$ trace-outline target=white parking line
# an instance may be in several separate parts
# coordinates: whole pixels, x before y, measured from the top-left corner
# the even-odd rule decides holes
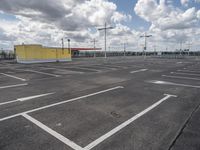
[[[0,103],[0,106],[12,103],[20,101],[18,100],[14,100],[12,101],[11,101]]]
[[[180,86],[194,88],[200,88],[200,86],[191,85],[185,84],[176,83],[164,81],[155,80],[153,81],[148,81],[146,82],[157,84],[163,85],[167,85]]]
[[[26,97],[17,99],[17,100],[22,102],[25,101],[31,100],[37,98],[46,96],[51,95],[56,93],[45,93],[47,94],[43,94],[32,96]]]
[[[174,74],[185,75],[198,76],[200,76],[200,74],[194,74],[190,73],[178,72],[171,72],[171,74]]]
[[[32,70],[27,70],[27,71],[40,74],[52,76],[56,77],[60,77],[60,75],[53,74],[49,73],[43,72]]]
[[[43,70],[53,69],[57,70],[57,68],[49,67],[38,67]]]
[[[40,67],[42,70],[50,70],[63,71],[61,72],[65,71],[63,72],[69,72],[75,74],[84,74],[84,72],[76,71],[71,70],[68,68],[43,68],[43,69]]]
[[[44,72],[37,71],[33,70],[25,69],[16,69],[18,70],[22,70],[23,71],[36,73],[50,76],[56,77],[60,77],[60,75],[53,74]]]
[[[48,93],[44,94],[32,96],[22,98],[18,98],[18,99],[6,102],[0,103],[0,106],[8,104],[17,102],[21,102],[30,100],[35,99],[37,98],[46,96],[54,94],[55,93]]]
[[[104,90],[90,94],[82,96],[75,98],[74,98],[67,100],[52,104],[41,107],[34,109],[30,110],[20,113],[16,114],[6,117],[0,119],[0,122],[6,120],[22,115],[23,113],[27,113],[25,114],[41,110],[55,106],[71,102],[79,100],[85,98],[93,96],[104,93],[118,89],[125,88],[122,86],[118,86],[116,87]]]
[[[164,77],[171,78],[182,79],[195,80],[200,80],[200,78],[194,78],[188,77],[178,76],[174,76],[162,75]]]
[[[130,72],[131,74],[141,72],[147,71],[149,69],[140,69],[138,70],[132,71]]]
[[[98,72],[102,72],[100,70],[88,68],[89,67],[78,67],[76,66],[75,68],[86,70],[91,71]],[[67,69],[67,68],[66,67],[66,69]]]
[[[92,65],[91,67],[95,67],[97,69],[101,69],[112,70],[116,70],[118,69],[107,66],[95,64],[96,65]]]
[[[106,65],[108,64],[104,65],[104,66],[109,67],[113,67],[121,69],[127,69],[129,67],[115,65]]]
[[[187,72],[196,73],[200,73],[200,71],[188,70],[178,70],[176,71],[183,72]]]
[[[69,146],[75,150],[83,150],[85,149],[81,147],[72,141],[68,139],[62,135],[58,133],[42,123],[32,117],[27,114],[22,114],[23,118],[24,117],[39,127],[45,131],[59,140]]]
[[[89,150],[93,148],[105,140],[113,135],[127,126],[139,118],[146,114],[146,113],[150,111],[159,105],[163,102],[172,97],[178,97],[175,95],[165,94],[163,95],[167,95],[165,97],[160,100],[144,110],[138,114],[134,116],[128,120],[116,127],[110,131],[94,141],[89,144],[85,147],[85,149]]]
[[[11,85],[5,86],[1,86],[0,89],[13,88],[14,87],[27,86],[28,84],[26,82],[25,84],[21,84]]]
[[[3,73],[0,73],[1,74],[6,76],[9,77],[23,81],[25,81],[27,80],[16,76],[15,76]]]

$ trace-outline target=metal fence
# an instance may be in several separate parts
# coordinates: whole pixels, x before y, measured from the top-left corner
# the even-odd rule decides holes
[[[177,59],[179,58],[183,58],[187,56],[200,56],[200,52],[197,51],[193,52],[136,52],[128,51],[124,53],[123,51],[108,51],[107,53],[107,57],[124,56],[143,56],[141,55],[152,56],[168,58],[173,58]],[[81,51],[77,52],[75,55],[71,56],[75,58],[78,57],[103,57],[105,56],[105,52],[103,51]]]

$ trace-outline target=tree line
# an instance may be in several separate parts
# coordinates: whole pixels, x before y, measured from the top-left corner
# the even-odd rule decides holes
[[[4,50],[0,51],[0,59],[2,60],[6,60],[15,59],[15,55],[14,52],[10,51],[2,51]]]

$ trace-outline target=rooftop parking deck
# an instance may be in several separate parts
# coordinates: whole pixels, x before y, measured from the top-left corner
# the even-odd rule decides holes
[[[196,150],[200,149],[200,132],[198,128],[200,124],[199,116],[200,94],[200,62],[198,58],[193,57],[182,59],[175,59],[148,57],[146,59],[138,57],[92,58],[75,59],[71,62],[59,63],[33,64],[17,64],[8,61],[0,64],[0,149],[5,150],[100,150],[166,150],[170,149],[175,150]]]

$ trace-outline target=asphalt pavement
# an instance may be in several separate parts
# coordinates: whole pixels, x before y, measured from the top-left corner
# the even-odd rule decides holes
[[[71,62],[35,64],[18,64],[12,61],[0,62],[0,150],[107,150],[200,150],[200,132],[199,128],[200,122],[200,100],[198,96],[200,96],[200,60],[194,57],[190,57],[181,59],[175,59],[152,57],[143,58],[139,56],[137,57],[90,58],[80,58],[75,59]]]

